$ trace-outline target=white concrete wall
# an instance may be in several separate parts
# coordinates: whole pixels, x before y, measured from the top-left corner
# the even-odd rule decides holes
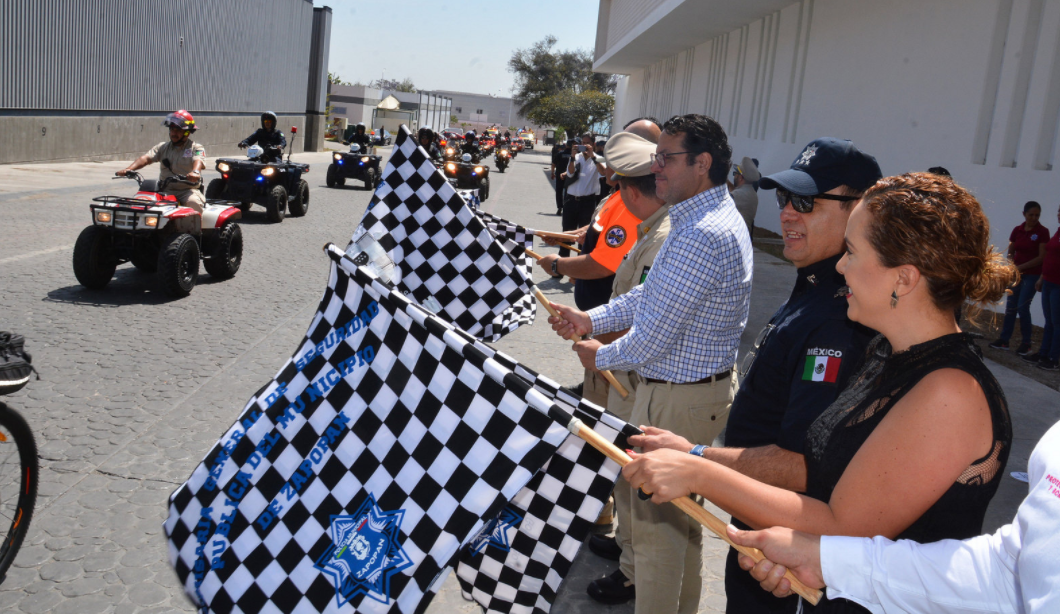
[[[885,175],[942,165],[950,170],[957,181],[977,194],[991,220],[993,241],[1003,249],[1011,229],[1022,220],[1022,204],[1029,199],[1044,203],[1043,223],[1054,231],[1060,195],[1060,170],[1054,170],[1060,109],[1060,0],[802,0],[735,30],[704,42],[631,74],[622,82],[616,106],[615,127],[636,116],[654,115],[663,120],[678,113],[706,113],[718,119],[728,131],[736,160],[747,154],[760,159],[765,174],[786,168],[808,141],[821,136],[848,138],[877,158]],[[772,192],[762,192],[756,225],[780,230]]]

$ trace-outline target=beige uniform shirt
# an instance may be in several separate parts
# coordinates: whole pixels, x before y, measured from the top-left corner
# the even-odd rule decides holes
[[[668,215],[669,206],[664,205],[655,213],[637,226],[637,241],[627,254],[617,270],[613,284],[612,298],[625,294],[644,281],[658,252],[668,236],[670,229],[670,221]],[[609,393],[607,408],[610,412],[626,420],[630,419],[635,399],[634,391],[635,387],[627,371],[613,370],[615,377],[631,394],[624,400],[613,388]]]
[[[202,162],[205,168],[205,154],[204,147],[188,138],[182,145],[178,146],[169,141],[161,142],[145,154],[154,162],[161,164],[163,160],[170,160],[170,170],[163,165],[161,166],[159,179],[163,180],[174,175],[186,175],[193,171],[193,164],[197,161]],[[166,192],[175,192],[180,190],[195,189],[201,184],[192,184],[185,182],[173,182],[166,187]]]

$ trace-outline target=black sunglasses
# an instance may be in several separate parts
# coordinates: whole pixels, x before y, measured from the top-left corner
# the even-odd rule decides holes
[[[778,187],[775,191],[779,209],[783,210],[789,201],[796,212],[807,214],[813,212],[815,199],[823,199],[841,201],[855,201],[861,198],[858,196],[850,196],[826,194],[820,194],[804,196],[792,193],[782,188]]]

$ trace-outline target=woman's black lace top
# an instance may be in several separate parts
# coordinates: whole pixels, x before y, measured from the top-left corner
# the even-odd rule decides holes
[[[865,364],[849,385],[809,429],[806,440],[807,496],[828,502],[836,485],[856,453],[893,406],[931,371],[950,368],[970,373],[980,385],[987,400],[993,422],[994,444],[990,452],[972,463],[934,505],[897,537],[923,543],[946,539],[964,539],[981,534],[986,507],[997,489],[1009,454],[1012,436],[1010,419],[1004,394],[996,379],[983,362],[981,353],[966,333],[956,333],[934,339],[899,353],[892,353],[890,345],[882,335],[873,340],[868,349]]]
[[[936,370],[950,368],[967,372],[975,378],[982,388],[988,403],[993,421],[994,445],[990,453],[974,462],[931,508],[897,538],[925,542],[949,538],[962,539],[980,534],[986,508],[997,488],[1010,450],[1012,434],[1007,404],[1001,387],[983,362],[980,352],[967,334],[959,333],[937,338],[893,355],[889,343],[880,335],[870,345],[865,364],[849,385],[809,429],[806,442],[807,495],[828,502],[837,483],[856,453],[893,406],[926,375]]]

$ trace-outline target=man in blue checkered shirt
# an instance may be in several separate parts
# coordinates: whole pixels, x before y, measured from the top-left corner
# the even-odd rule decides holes
[[[752,248],[748,231],[724,183],[731,164],[731,149],[721,125],[709,117],[694,114],[674,117],[664,124],[653,162],[657,194],[670,205],[671,230],[644,283],[630,292],[588,312],[554,304],[561,317],[548,320],[563,338],[630,329],[624,337],[606,346],[588,338],[573,345],[586,369],[626,369],[637,390],[631,423],[661,427],[685,435],[695,433],[691,441],[711,442],[723,429],[737,385],[733,368],[741,335],[747,321],[752,275]],[[674,506],[661,506],[632,497],[632,540],[637,585],[631,588],[620,571],[599,582],[612,582],[615,596],[635,592],[637,614],[695,612],[699,604],[702,537],[701,526]]]

